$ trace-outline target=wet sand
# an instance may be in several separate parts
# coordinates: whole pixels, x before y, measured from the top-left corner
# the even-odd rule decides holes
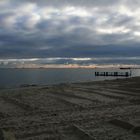
[[[140,138],[140,77],[135,78],[122,79],[84,83],[62,84],[49,86],[45,86],[27,87],[21,88],[0,90],[0,129],[3,131],[12,133],[16,138],[16,140],[139,140]]]

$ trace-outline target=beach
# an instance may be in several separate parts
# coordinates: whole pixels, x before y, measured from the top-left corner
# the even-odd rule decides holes
[[[99,81],[75,83],[70,83],[51,85],[41,86],[33,85],[10,89],[0,89],[0,127],[3,137],[6,137],[6,135],[11,135],[8,137],[13,137],[9,140],[17,139],[15,140],[140,140],[140,87],[139,85],[140,81],[140,77],[134,77],[132,78],[128,78],[112,80]]]

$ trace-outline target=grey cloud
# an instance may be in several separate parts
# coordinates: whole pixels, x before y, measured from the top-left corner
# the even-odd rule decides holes
[[[115,0],[46,0],[48,1],[44,0],[22,0],[22,2],[31,2],[36,3],[42,5],[46,4],[52,6],[52,5],[55,6],[61,6],[70,5],[83,6],[85,7],[86,6],[90,7],[93,6],[91,7],[96,6],[104,6],[102,7],[106,6],[109,6],[117,4],[122,0],[113,1]],[[21,3],[21,1],[19,2],[18,0],[14,0],[17,4],[17,2]]]
[[[47,57],[78,57],[109,56],[111,57],[116,56],[139,56],[140,51],[139,44],[140,46],[139,36],[135,36],[134,33],[135,31],[139,31],[140,26],[137,22],[140,20],[138,16],[133,13],[132,8],[140,4],[140,3],[135,4],[131,7],[131,1],[120,0],[116,1],[112,0],[47,0],[49,1],[41,0],[22,0],[22,2],[18,0],[9,0],[5,5],[0,11],[0,58],[25,58],[40,57],[38,58]],[[36,5],[30,6],[32,10],[28,9],[29,11],[27,12],[25,7],[22,7],[23,4],[27,4],[27,7],[29,2],[32,3],[36,3]],[[67,12],[72,12],[67,14],[63,11],[65,7],[70,7]],[[127,9],[116,9],[123,6]],[[79,8],[79,13],[74,12]],[[50,6],[52,11],[45,11],[45,10],[49,10]],[[126,32],[121,29],[117,29],[123,27]],[[58,13],[53,11],[54,10],[58,10]],[[7,17],[11,17],[12,18],[7,20]],[[126,11],[132,12],[132,15]],[[72,59],[68,61],[72,63]],[[101,29],[100,32],[96,29]],[[108,60],[112,63],[114,61]],[[76,8],[74,10],[72,6]],[[48,17],[44,17],[47,15],[48,13]],[[41,10],[43,10],[44,14]]]

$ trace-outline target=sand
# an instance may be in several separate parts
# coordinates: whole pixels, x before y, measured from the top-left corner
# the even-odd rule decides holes
[[[28,87],[12,89],[0,89],[0,126],[2,133],[6,134],[9,133],[17,139],[15,140],[139,140],[140,138],[140,77],[130,78],[113,80],[93,82],[65,84],[54,85],[50,86],[40,86]]]

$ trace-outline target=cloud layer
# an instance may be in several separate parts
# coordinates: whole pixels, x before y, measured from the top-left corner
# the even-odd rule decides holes
[[[140,52],[140,16],[140,9],[139,11],[140,1],[138,0],[116,0],[118,1],[110,0],[46,0],[21,0],[23,1],[15,0],[1,0],[0,3],[0,58],[36,58],[59,57],[116,57],[132,57],[139,56]]]

